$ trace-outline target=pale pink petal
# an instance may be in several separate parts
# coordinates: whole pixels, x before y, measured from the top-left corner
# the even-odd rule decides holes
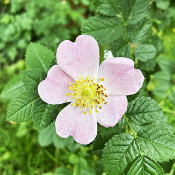
[[[41,82],[38,87],[38,92],[42,100],[49,104],[61,104],[63,103],[72,101],[71,98],[71,96],[66,96],[67,93],[70,93],[69,87],[69,83],[71,83],[75,81],[68,75],[63,71],[62,71],[58,65],[56,65],[52,67],[51,68],[48,72],[46,79]]]
[[[106,127],[111,127],[115,126],[122,117],[126,111],[127,109],[127,104],[128,104],[126,96],[109,96],[106,98],[107,104],[102,105],[102,109],[99,109],[99,113],[95,114],[97,118],[98,123],[103,126]]]
[[[93,116],[93,114],[87,113],[88,114],[83,114],[83,111],[78,107],[72,106],[72,104],[70,104],[64,108],[59,114],[57,117],[55,125],[56,127],[56,131],[59,136],[65,138],[71,135],[75,140],[77,142],[81,144],[88,144],[92,142],[95,138],[97,134],[97,122],[96,117]]]
[[[58,64],[61,68],[63,70],[73,78],[76,79],[80,76],[86,77],[91,75],[92,76],[96,76],[99,66],[99,49],[97,41],[92,37],[88,35],[82,35],[78,36],[75,43],[72,42],[68,40],[64,41],[58,46],[57,53],[57,62]]]
[[[144,79],[142,72],[139,70],[134,68],[134,63],[131,59],[119,57],[117,58],[109,58],[102,62],[99,69],[98,78],[104,78],[105,80],[103,83],[103,84],[107,90],[108,94],[111,95],[121,95],[121,96],[134,94],[139,91],[139,90],[142,86]]]

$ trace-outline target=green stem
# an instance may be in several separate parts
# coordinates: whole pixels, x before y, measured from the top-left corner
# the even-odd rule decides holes
[[[126,22],[122,13],[122,11],[120,14],[122,22],[123,22],[124,30],[125,36],[127,41],[129,45],[131,44],[130,40],[128,36],[127,29],[127,22]],[[130,58],[132,58],[132,49],[130,52]]]
[[[130,124],[127,117],[125,116],[124,115],[125,120],[126,120],[128,125],[130,128],[130,129],[132,132],[135,138],[137,138],[137,134],[133,129]]]
[[[135,59],[135,65],[139,64],[138,63],[138,59],[136,57]]]
[[[129,133],[128,125],[126,125],[126,133]]]
[[[167,92],[165,97],[160,101],[159,105],[162,106],[163,106],[165,102],[164,99],[166,99],[169,95],[171,92],[170,88]]]
[[[59,150],[60,149],[56,148],[55,153],[55,157],[58,161],[59,155]]]
[[[174,163],[170,173],[170,175],[174,175],[175,171],[175,163]]]
[[[127,117],[124,115],[124,117],[127,123],[130,128],[130,130],[131,130],[133,134],[135,139],[137,138],[137,134],[131,126]],[[139,142],[138,143],[138,144],[140,148],[142,159],[144,157],[144,153]]]
[[[163,108],[163,112],[170,113],[170,114],[174,114],[175,116],[175,111],[174,111],[167,109]]]
[[[57,161],[58,163],[59,161],[58,162],[59,157],[59,149],[57,147],[55,150],[55,158]],[[57,163],[55,163],[56,168],[57,167]]]
[[[54,156],[53,158],[52,154],[49,153],[51,152],[49,152],[45,149],[43,148],[44,151],[50,159],[57,163],[58,163],[58,161]]]
[[[127,24],[123,16],[122,11],[120,14],[122,22],[123,22],[124,29],[126,40],[127,38],[128,44],[130,42],[129,39],[126,26],[127,26]]]

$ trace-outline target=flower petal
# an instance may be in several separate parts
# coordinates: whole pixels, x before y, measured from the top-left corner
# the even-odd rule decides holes
[[[126,111],[127,109],[127,104],[128,104],[126,96],[109,96],[106,98],[107,104],[102,105],[102,109],[99,109],[99,113],[95,114],[97,118],[97,122],[101,125],[105,127],[114,127],[122,117]]]
[[[88,35],[81,35],[79,36],[78,36],[75,43],[72,42],[68,40],[64,41],[58,46],[57,53],[57,62],[58,64],[61,68],[63,70],[69,75],[73,78],[76,79],[80,76],[86,77],[91,75],[92,76],[96,76],[99,66],[99,49],[97,41],[92,37]]]
[[[139,90],[142,86],[144,79],[144,78],[141,71],[137,69],[134,69],[134,63],[131,59],[119,57],[117,58],[109,58],[102,62],[99,69],[98,78],[104,78],[105,80],[103,83],[103,84],[107,90],[109,96],[110,95],[120,95],[124,96],[125,95],[129,95],[134,94],[139,91]]]
[[[63,103],[72,101],[70,96],[66,96],[67,93],[70,93],[69,87],[69,83],[71,83],[75,81],[68,75],[63,71],[62,71],[58,65],[56,65],[52,67],[51,68],[48,72],[46,79],[41,82],[38,87],[38,92],[42,100],[49,104],[61,104]]]
[[[96,116],[95,118],[92,114],[86,113],[88,114],[83,114],[83,111],[78,107],[72,106],[72,104],[70,104],[64,108],[59,114],[57,117],[55,125],[56,127],[56,131],[59,136],[65,138],[71,135],[75,140],[77,142],[81,144],[88,144],[92,142],[95,138],[97,134],[97,123]]]

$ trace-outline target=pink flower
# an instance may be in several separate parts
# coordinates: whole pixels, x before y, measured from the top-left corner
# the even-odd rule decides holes
[[[75,140],[77,142],[81,144],[88,144],[94,140],[97,134],[97,122],[104,127],[112,127],[116,125],[126,111],[127,107],[127,100],[126,95],[136,94],[142,86],[144,78],[140,70],[134,68],[134,63],[131,59],[119,57],[117,58],[108,58],[102,62],[99,67],[99,48],[95,39],[87,35],[79,35],[77,38],[75,43],[67,40],[63,42],[58,46],[57,53],[57,65],[54,65],[48,72],[46,79],[39,84],[38,89],[39,94],[42,100],[49,104],[60,104],[68,102],[72,102],[67,106],[58,114],[55,125],[57,134],[61,137],[65,138],[71,135]]]

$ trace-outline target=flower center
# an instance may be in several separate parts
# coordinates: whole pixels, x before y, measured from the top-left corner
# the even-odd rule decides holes
[[[87,96],[85,97],[89,97],[93,94],[92,93],[91,89],[84,89],[84,92],[83,90],[82,95]]]
[[[84,112],[82,113],[86,114],[87,112],[92,113],[92,112],[94,109],[96,113],[100,112],[97,110],[102,108],[101,104],[107,104],[107,102],[105,102],[105,98],[109,96],[103,92],[107,89],[103,87],[104,86],[99,84],[100,81],[104,81],[104,78],[101,78],[99,82],[94,82],[95,78],[91,78],[91,76],[90,76],[85,79],[82,77],[78,77],[79,79],[74,83],[70,83],[69,89],[73,91],[72,93],[68,93],[67,96],[70,96],[71,94],[72,98],[70,98],[75,100],[73,104],[73,106],[77,106],[81,109],[80,110],[84,109]]]

